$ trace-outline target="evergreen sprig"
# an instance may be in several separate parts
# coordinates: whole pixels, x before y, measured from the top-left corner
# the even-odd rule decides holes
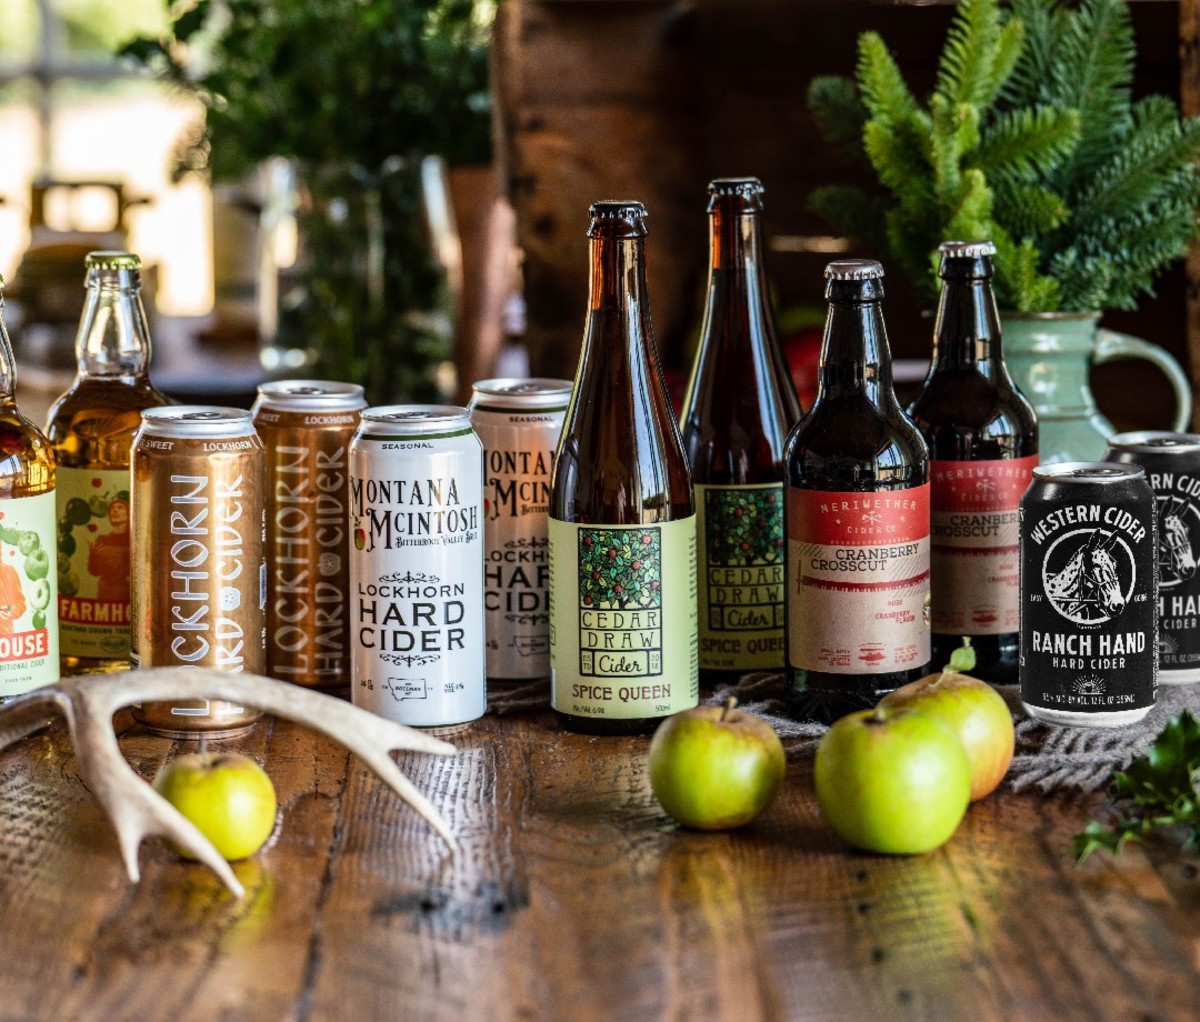
[[[911,279],[928,303],[936,297],[936,247],[943,239],[992,240],[997,244],[997,298],[1002,308],[1023,311],[1086,311],[1135,307],[1138,296],[1151,292],[1154,278],[1198,237],[1200,119],[1181,120],[1173,100],[1157,95],[1133,102],[1131,89],[1136,53],[1127,0],[1084,0],[1075,7],[1059,0],[965,0],[957,9],[940,56],[934,92],[923,102],[914,97],[882,37],[872,31],[860,35],[855,79],[824,76],[811,83],[808,101],[821,130],[840,149],[868,162],[879,186],[869,191],[845,185],[818,188],[810,197],[810,206],[837,227],[880,253]]]

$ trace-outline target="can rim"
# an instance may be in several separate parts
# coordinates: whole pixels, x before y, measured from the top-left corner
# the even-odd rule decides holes
[[[483,398],[489,405],[496,406],[527,408],[547,406],[551,407],[563,404],[568,400],[573,388],[573,380],[536,377],[525,378],[507,377],[482,380],[473,384],[472,407],[480,403],[478,399]]]
[[[335,381],[306,379],[268,381],[258,386],[256,407],[269,407],[273,409],[287,411],[310,410],[359,410],[366,406],[363,387],[358,384]]]
[[[423,433],[436,431],[460,424],[469,428],[469,411],[466,407],[449,405],[421,404],[376,406],[364,409],[361,414],[362,424],[361,429],[369,425],[389,427],[398,433]]]
[[[1119,450],[1123,452],[1130,452],[1170,456],[1194,453],[1200,449],[1200,434],[1153,430],[1144,430],[1119,433],[1110,438],[1108,445],[1109,451]]]
[[[1120,483],[1145,476],[1144,469],[1138,465],[1105,461],[1071,461],[1037,466],[1032,471],[1033,477],[1040,480],[1064,482],[1072,482],[1085,481],[1096,484]]]
[[[230,438],[256,435],[249,410],[221,406],[201,405],[168,405],[149,408],[142,411],[142,430],[156,434],[180,437],[215,437]]]

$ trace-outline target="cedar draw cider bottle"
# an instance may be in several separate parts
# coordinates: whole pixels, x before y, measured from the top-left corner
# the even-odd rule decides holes
[[[784,445],[801,412],[788,368],[777,339],[764,276],[760,218],[763,188],[756,178],[722,178],[709,184],[710,258],[707,299],[700,342],[683,406],[682,435],[692,474],[697,512],[700,683],[705,686],[735,681],[741,672],[784,669]]]
[[[942,286],[935,327],[931,365],[921,393],[908,411],[930,447],[932,539],[932,664],[939,669],[965,636],[970,636],[978,660],[972,674],[998,685],[1018,683],[1019,628],[1019,504],[1038,461],[1038,432],[1034,409],[1015,386],[1004,364],[999,323],[991,283],[995,246],[990,242],[950,242],[940,245]]]
[[[929,606],[929,517],[928,452],[922,437],[898,404],[893,388],[890,353],[881,309],[883,268],[876,261],[841,260],[826,266],[828,311],[823,338],[816,399],[788,440],[787,541],[787,630],[792,712],[801,719],[831,721],[854,710],[872,707],[884,694],[925,674],[930,657]]]
[[[548,527],[550,584],[552,704],[565,728],[595,734],[633,734],[651,731],[661,719],[698,703],[695,515],[688,469],[653,337],[644,261],[645,209],[639,202],[603,201],[590,207],[590,302],[579,365],[556,456]]]

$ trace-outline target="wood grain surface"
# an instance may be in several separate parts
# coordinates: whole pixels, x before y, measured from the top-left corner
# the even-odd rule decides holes
[[[78,777],[66,732],[57,725],[0,754],[0,1018],[4,1020],[231,1020],[238,1019],[588,1020],[931,1019],[1175,1020],[1200,1017],[1200,859],[1163,844],[1072,865],[1069,838],[1087,819],[1089,804],[1001,792],[975,806],[949,845],[921,858],[886,858],[852,852],[824,828],[812,795],[810,761],[791,762],[783,794],[760,821],[737,832],[705,834],[679,830],[659,809],[647,785],[644,739],[599,739],[561,733],[547,713],[484,719],[453,740],[461,752],[451,760],[408,754],[400,764],[446,816],[461,846],[457,855],[347,751],[311,731],[268,719],[242,738],[221,743],[261,760],[276,783],[281,805],[278,831],[266,851],[235,868],[249,893],[235,902],[204,868],[181,861],[156,839],[143,845],[141,884],[127,883],[111,827]],[[122,714],[116,718],[124,754],[145,778],[185,746],[142,733]]]

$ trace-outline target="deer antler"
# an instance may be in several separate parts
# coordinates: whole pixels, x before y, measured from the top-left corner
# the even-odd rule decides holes
[[[205,836],[131,769],[119,750],[111,719],[118,709],[138,702],[213,699],[245,704],[315,728],[357,754],[437,831],[452,849],[456,847],[451,831],[431,803],[413,786],[388,753],[402,749],[441,755],[456,753],[452,745],[319,692],[256,675],[187,667],[168,667],[113,674],[72,677],[16,697],[0,710],[0,750],[39,729],[56,710],[65,718],[82,777],[112,820],[128,875],[135,884],[139,880],[138,849],[144,837],[162,836],[181,846],[214,871],[229,890],[239,899],[245,892],[230,867]]]

